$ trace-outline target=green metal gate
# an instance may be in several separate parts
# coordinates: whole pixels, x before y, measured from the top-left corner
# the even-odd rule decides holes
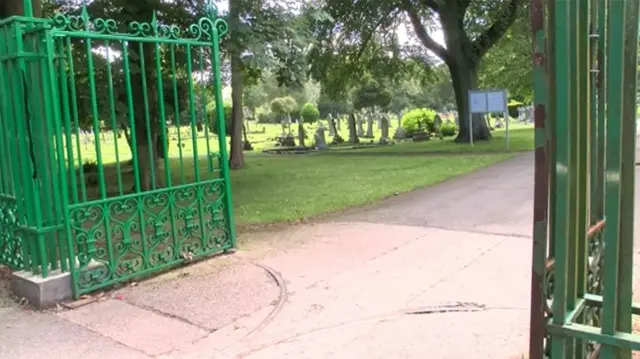
[[[219,41],[228,31],[226,23],[218,18],[214,6],[210,4],[208,15],[186,28],[165,24],[153,14],[148,14],[148,22],[117,23],[112,19],[91,18],[85,7],[80,14],[59,14],[50,19],[37,19],[30,16],[9,18],[0,22],[0,145],[0,263],[46,276],[53,271],[71,271],[76,296],[121,282],[148,275],[197,258],[227,251],[236,246],[221,89]]]
[[[532,0],[532,23],[534,51],[536,151],[535,162],[534,237],[532,278],[530,358],[631,358],[631,350],[640,350],[640,337],[633,333],[633,314],[640,314],[640,307],[632,303],[634,236],[634,187],[636,140],[636,78],[639,4],[638,0]]]

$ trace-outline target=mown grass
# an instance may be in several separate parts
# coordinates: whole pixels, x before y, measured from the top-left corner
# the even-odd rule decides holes
[[[238,225],[251,225],[300,220],[356,206],[366,205],[392,195],[431,185],[509,158],[516,152],[533,149],[533,129],[526,128],[511,131],[510,152],[506,151],[504,131],[494,131],[494,140],[479,142],[472,147],[467,144],[457,144],[451,139],[436,139],[419,143],[403,142],[392,145],[353,149],[342,148],[305,155],[265,155],[255,151],[247,156],[245,169],[231,172],[234,207]],[[180,173],[180,159],[176,152],[170,152],[169,166],[174,184],[187,183],[194,181],[194,161],[193,152],[183,148],[184,182]],[[217,172],[207,173],[206,139],[197,139],[198,161],[203,179],[219,176]],[[104,164],[115,162],[115,147],[113,143],[102,143]],[[115,166],[107,166],[105,178],[109,191],[114,191],[117,181]],[[131,157],[127,144],[119,141],[117,145],[121,162]],[[123,178],[124,188],[131,188],[132,175],[129,167],[129,174]],[[85,151],[88,159],[95,160],[95,152]],[[215,141],[210,141],[210,151],[215,151],[212,145]],[[96,192],[94,187],[88,192]]]

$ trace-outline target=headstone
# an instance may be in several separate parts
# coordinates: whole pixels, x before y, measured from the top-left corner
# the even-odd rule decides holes
[[[321,123],[314,134],[315,142],[315,146],[317,150],[324,150],[328,148],[327,144],[326,143],[325,132],[324,128]]]
[[[398,126],[394,134],[394,139],[399,140],[405,139],[406,138],[406,134],[402,126]]]
[[[526,119],[525,115],[525,111],[524,107],[518,107],[518,121],[524,122]]]
[[[328,120],[329,124],[329,136],[332,137],[336,135],[334,128],[335,125],[334,120],[330,115]]]
[[[434,126],[437,132],[438,130],[438,133],[441,126],[443,121],[442,120],[441,116],[438,114],[436,114],[434,118]]]
[[[502,128],[504,125],[503,120],[501,118],[497,118],[495,124],[495,128]]]
[[[367,117],[367,129],[366,134],[362,137],[367,138],[373,138],[373,123],[374,119],[372,114],[370,112]]]
[[[354,144],[360,143],[357,135],[355,115],[353,113],[348,116],[349,143]]]
[[[357,120],[357,134],[359,137],[363,137],[364,135],[364,129],[363,127],[364,121],[361,115],[359,117]]]
[[[341,131],[341,117],[339,116],[337,116],[335,120],[336,122],[336,127],[337,131]]]
[[[387,144],[388,143],[389,131],[389,122],[385,115],[380,118],[381,130],[382,133],[379,141],[379,143],[383,144]]]
[[[531,123],[534,122],[534,110],[533,106],[530,106],[527,110],[527,122]]]

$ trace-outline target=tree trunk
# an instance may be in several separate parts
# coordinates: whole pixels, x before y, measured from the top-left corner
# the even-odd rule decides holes
[[[22,0],[6,0],[1,2],[0,3],[0,19],[13,16],[24,16],[24,8]],[[33,14],[34,17],[42,17],[42,11],[41,0],[32,0],[32,4]]]
[[[244,81],[242,69],[242,64],[240,56],[242,50],[236,40],[229,49],[231,60],[232,116],[231,132],[230,135],[231,147],[229,163],[230,169],[240,169],[244,167],[243,125],[243,95]],[[238,29],[240,21],[240,1],[228,0],[229,12],[229,24],[232,39],[234,29]]]
[[[469,100],[469,90],[477,89],[477,67],[472,64],[467,63],[466,59],[462,58],[448,65],[453,85],[458,112],[459,120],[459,133],[455,140],[457,142],[470,142],[469,132],[469,111],[470,107]],[[473,141],[490,140],[492,136],[483,114],[475,114],[472,116],[473,134]]]
[[[243,142],[243,109],[242,103],[244,82],[240,64],[241,59],[234,54],[231,59],[231,65],[232,71],[231,76],[232,98],[232,122],[230,138],[231,136],[231,149],[229,163],[230,169],[241,169],[244,165],[244,155],[243,151],[244,147]]]
[[[305,146],[305,132],[303,124],[302,119],[300,119],[296,122],[298,122],[298,134],[299,146],[304,148]]]

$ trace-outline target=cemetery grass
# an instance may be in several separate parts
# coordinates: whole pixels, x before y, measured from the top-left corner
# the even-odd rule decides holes
[[[368,205],[391,196],[438,183],[446,180],[490,165],[509,158],[512,154],[496,154],[481,156],[443,156],[371,157],[364,160],[359,156],[350,157],[316,156],[256,156],[248,159],[245,169],[231,173],[234,208],[238,226],[262,225],[280,222],[294,222],[307,219],[357,206]]]
[[[514,153],[504,153],[505,148],[499,131],[494,131],[494,141],[478,143],[470,151],[470,146],[453,143],[452,139],[434,140],[418,143],[401,143],[389,146],[381,146],[374,149],[343,150],[337,149],[309,155],[264,155],[257,152],[246,152],[246,169],[231,172],[233,199],[237,224],[241,227],[305,220],[352,207],[367,205],[391,196],[423,187],[433,185],[453,177],[464,174],[509,158]],[[511,131],[511,149],[516,152],[533,148],[533,129],[523,129]],[[183,162],[186,182],[191,182],[194,164],[192,151],[186,151],[183,147]],[[176,150],[171,150],[169,164],[174,182],[179,184],[180,160]],[[207,168],[206,153],[206,140],[200,138],[197,144],[201,169]],[[129,159],[127,144],[118,142],[121,161]],[[103,152],[104,165],[115,162],[115,156]],[[265,136],[271,136],[275,131],[271,128]],[[115,179],[108,176],[105,180],[115,183]],[[339,156],[333,156],[333,152],[344,152]],[[216,151],[218,146],[211,146],[210,151]],[[384,154],[385,150],[395,155],[389,156]],[[472,152],[490,152],[479,155]],[[218,174],[209,174],[212,178]]]

